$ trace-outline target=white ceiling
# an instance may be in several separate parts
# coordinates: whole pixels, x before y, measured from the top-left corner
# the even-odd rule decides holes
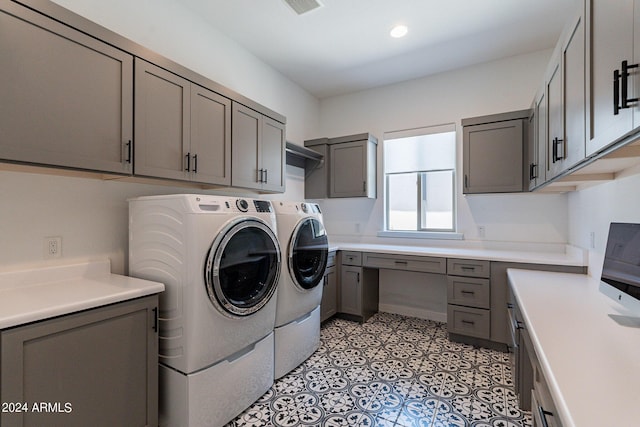
[[[555,45],[564,24],[570,16],[575,0],[321,0],[324,6],[299,16],[282,0],[176,0],[196,12],[223,33],[317,97],[322,98],[402,81],[510,56],[551,48]],[[402,40],[389,37],[390,29],[399,22],[409,26],[409,33]]]

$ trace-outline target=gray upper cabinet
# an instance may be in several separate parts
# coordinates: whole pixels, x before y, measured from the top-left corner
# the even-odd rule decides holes
[[[324,156],[324,162],[313,166],[312,170],[306,172],[305,185],[305,198],[336,198],[359,197],[376,198],[377,138],[368,133],[364,133],[335,138],[322,138],[305,141],[305,146],[310,148]]]
[[[131,153],[133,109],[133,56],[58,22],[12,2],[2,2],[0,14],[0,78],[0,89],[0,159],[4,160],[122,174],[132,173]]]
[[[135,136],[135,175],[184,180],[188,179],[186,155],[189,151],[190,141],[190,81],[140,59],[135,60],[135,115],[136,119]]]
[[[465,194],[484,193],[519,192],[523,191],[524,179],[523,167],[525,136],[530,114],[529,109],[515,112],[466,119],[462,119],[463,131],[463,168],[464,177],[463,188]]]
[[[547,132],[547,117],[546,94],[544,86],[534,99],[532,107],[532,113],[529,122],[528,158],[529,170],[529,190],[531,191],[545,182],[546,162]]]
[[[135,115],[136,119],[135,138],[135,175],[181,180],[187,180],[211,184],[230,185],[231,117],[231,104],[230,100],[157,66],[136,58],[135,65]]]
[[[278,192],[283,192],[285,184],[285,129],[283,124],[239,103],[233,103],[232,127],[233,152],[232,157],[232,186],[241,187],[265,191]]]
[[[614,2],[606,0],[586,0],[587,23],[589,22],[587,39],[589,42],[587,67],[589,83],[587,87],[588,119],[586,149],[587,156],[596,153],[622,137],[640,124],[640,116],[637,102],[624,102],[628,99],[637,98],[640,91],[636,69],[630,69],[628,76],[623,69],[623,60],[630,66],[637,64],[640,58],[640,2],[632,0],[618,0]],[[628,94],[622,94],[625,79],[628,83]],[[618,76],[613,85],[616,70]],[[631,108],[623,108],[626,104]]]
[[[585,155],[585,33],[584,16],[581,12],[571,23],[557,48],[547,75],[547,95],[548,105],[547,164],[546,179],[552,178],[565,171],[584,159]]]

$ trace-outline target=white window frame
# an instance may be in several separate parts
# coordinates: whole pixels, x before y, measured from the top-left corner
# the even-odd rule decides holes
[[[391,173],[386,173],[384,162],[384,150],[383,153],[383,175],[384,218],[383,231],[379,232],[377,236],[384,237],[399,237],[422,238],[451,239],[462,239],[463,235],[457,232],[457,168],[458,164],[457,159],[457,137],[458,139],[455,123],[441,125],[429,126],[399,131],[387,132],[384,133],[384,141],[395,139],[439,133],[454,132],[456,140],[455,147],[455,165],[453,169],[433,169],[421,171],[411,171]],[[424,190],[423,184],[425,173],[432,172],[439,172],[442,171],[452,171],[452,229],[435,229],[422,227],[422,217],[423,213],[422,198],[420,192]],[[389,208],[388,185],[388,179],[390,175],[402,173],[414,173],[418,174],[417,192],[416,196],[417,200],[417,219],[416,230],[398,231],[400,230],[389,230],[388,225]],[[387,149],[383,145],[383,150]]]

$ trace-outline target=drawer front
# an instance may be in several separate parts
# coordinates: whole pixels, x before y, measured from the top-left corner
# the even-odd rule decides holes
[[[442,274],[446,274],[446,258],[400,255],[395,255],[372,253],[364,253],[363,266],[380,269],[389,269],[410,271],[431,273]]]
[[[481,260],[472,260],[449,258],[447,261],[447,274],[470,277],[475,277],[490,278],[490,262]]]
[[[335,266],[336,262],[336,252],[334,251],[328,253],[327,264],[327,268],[330,267]]]
[[[472,307],[490,309],[490,283],[489,279],[472,278],[453,276],[448,276],[448,298],[447,303],[461,305]]]
[[[471,308],[453,305],[449,304],[447,312],[447,323],[448,331],[452,333],[486,339],[490,339],[490,314],[489,310]]]
[[[345,265],[362,266],[362,252],[346,251],[342,251],[341,256],[341,264]]]

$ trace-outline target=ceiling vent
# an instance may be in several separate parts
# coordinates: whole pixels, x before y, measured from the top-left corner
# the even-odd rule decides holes
[[[318,0],[283,0],[299,15],[301,15],[316,9],[323,6]]]

